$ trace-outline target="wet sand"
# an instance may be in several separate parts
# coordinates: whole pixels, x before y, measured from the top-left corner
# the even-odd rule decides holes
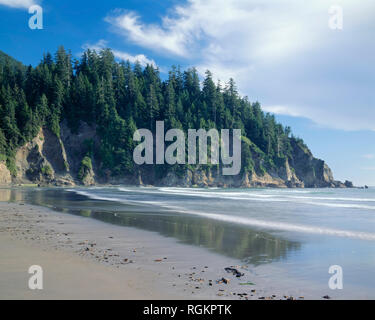
[[[1,263],[0,264],[0,299],[155,299],[159,297],[159,292],[155,292],[150,288],[141,287],[142,283],[138,283],[124,270],[113,270],[113,268],[108,267],[86,261],[77,256],[63,252],[54,252],[51,250],[43,250],[7,236],[1,235],[0,240]],[[28,281],[32,274],[28,274],[28,269],[33,263],[42,266],[44,274],[43,281],[43,290],[30,290],[28,287]],[[166,295],[162,295],[161,298],[171,298],[171,296]],[[147,279],[147,275],[143,273],[144,279]]]
[[[0,202],[0,299],[287,299],[292,293],[296,299],[302,299],[300,291],[289,292],[277,290],[274,285],[267,284],[267,279],[260,278],[247,266],[236,260],[209,252],[205,249],[178,243],[173,238],[166,238],[152,232],[108,224],[91,219],[53,211],[47,208],[18,203]],[[43,268],[44,280],[44,290],[29,290],[28,285],[29,276],[28,269],[32,265],[39,265]],[[231,266],[235,267],[243,276],[237,277],[223,268]]]

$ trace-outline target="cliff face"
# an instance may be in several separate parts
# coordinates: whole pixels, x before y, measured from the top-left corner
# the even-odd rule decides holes
[[[101,172],[100,167],[100,160],[93,156],[87,157],[91,150],[98,150],[100,140],[94,128],[82,122],[77,133],[73,133],[63,121],[61,125],[61,134],[59,138],[46,128],[41,129],[38,135],[30,142],[17,150],[16,157],[17,177],[12,177],[5,164],[0,161],[0,185],[17,184],[31,184],[65,186],[82,185],[110,184],[155,185],[188,187],[195,186],[241,187],[245,188],[254,187],[275,187],[279,188],[296,187],[353,187],[352,183],[348,181],[344,183],[334,180],[332,171],[324,161],[315,158],[307,147],[296,142],[292,143],[292,157],[278,166],[271,167],[264,164],[264,155],[255,146],[250,146],[253,168],[251,172],[241,173],[235,176],[221,176],[221,167],[203,167],[197,166],[177,175],[174,171],[168,171],[161,179],[156,179],[152,166],[139,167],[132,175],[113,177],[110,171]]]
[[[0,162],[0,185],[7,185],[11,183],[12,182],[11,175],[9,171],[4,162]]]
[[[72,132],[65,123],[61,123],[61,135],[59,138],[48,129],[43,128],[34,139],[17,150],[15,161],[18,175],[12,178],[4,163],[0,163],[0,184],[33,184],[44,185],[67,186],[73,186],[77,184],[90,185],[96,184],[94,168],[83,168],[83,175],[79,178],[82,162],[89,149],[88,141],[92,141],[97,144],[97,138],[95,129],[82,122],[77,134]]]
[[[17,176],[12,179],[14,183],[18,184],[29,183],[34,183],[42,185],[50,184],[59,185],[74,185],[74,180],[70,174],[68,165],[66,152],[63,144],[60,138],[59,138],[47,129],[41,129],[37,136],[33,140],[17,150],[15,161],[17,170]]]
[[[349,187],[350,182],[346,181],[346,184],[339,181],[334,180],[333,175],[331,170],[328,166],[324,161],[320,159],[314,158],[310,150],[305,147],[300,145],[295,142],[292,142],[293,156],[291,164],[295,171],[295,173],[299,180],[303,182],[305,187],[315,187],[319,188],[326,187]]]

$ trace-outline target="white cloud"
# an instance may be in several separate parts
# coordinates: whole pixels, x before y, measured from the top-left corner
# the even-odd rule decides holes
[[[147,58],[144,54],[132,55],[128,53],[121,51],[112,49],[114,56],[118,59],[126,61],[128,60],[132,63],[136,63],[138,61],[142,66],[146,66],[148,64],[153,66],[156,68],[157,66],[154,60],[151,60]],[[87,43],[82,46],[83,49],[91,49],[99,52],[101,50],[108,47],[107,42],[108,41],[103,40],[99,40],[96,44],[91,44]]]
[[[230,59],[247,56],[267,58],[273,58],[276,52],[279,56],[285,55],[297,48],[304,48],[310,44],[314,33],[300,25],[306,25],[306,19],[298,14],[306,5],[294,0],[288,1],[281,1],[285,4],[280,6],[280,1],[272,0],[265,3],[259,0],[189,0],[186,6],[176,6],[172,15],[163,17],[160,25],[154,24],[145,24],[141,22],[141,18],[134,12],[118,13],[107,17],[106,21],[110,23],[126,36],[131,41],[147,48],[157,50],[165,50],[172,53],[183,56],[194,54],[194,45],[199,40],[208,41],[205,54],[219,51],[223,54],[222,59]],[[233,58],[230,49],[238,49],[237,55]],[[291,15],[290,9],[295,10],[294,16]],[[247,50],[249,45],[251,43],[251,50]]]
[[[264,105],[262,106],[263,110],[264,110],[268,112],[278,114],[282,114],[297,117],[302,117],[304,116],[302,112],[296,108],[294,106],[294,108],[286,106],[277,105],[267,106]]]
[[[375,159],[375,154],[366,154],[362,156],[364,158],[369,160],[374,159]]]
[[[82,49],[86,50],[89,49],[94,50],[98,52],[108,47],[108,42],[102,39],[100,40],[95,44],[85,43],[83,46],[82,44]]]
[[[163,19],[163,28],[156,25],[145,25],[140,22],[140,18],[134,12],[130,12],[117,16],[108,16],[105,20],[117,28],[117,30],[124,34],[133,42],[139,45],[149,48],[163,50],[177,55],[184,56],[187,54],[186,46],[189,42],[190,34],[188,26],[184,24],[182,20],[175,21],[171,20],[167,17]]]
[[[147,58],[144,54],[132,55],[128,54],[128,53],[116,50],[113,50],[113,52],[116,58],[126,61],[129,60],[129,62],[134,63],[135,63],[138,61],[142,66],[146,66],[148,64],[153,66],[156,67],[156,64],[154,60],[151,60]]]
[[[303,116],[328,127],[350,130],[375,129],[375,94],[373,89],[375,66],[373,31],[375,27],[375,2],[371,0],[354,1],[350,0],[336,0],[335,4],[342,5],[344,14],[344,31],[334,31],[328,28],[330,3],[325,0],[306,1],[292,0],[188,0],[187,4],[174,7],[167,16],[163,17],[159,24],[144,24],[140,16],[133,12],[116,12],[105,19],[130,42],[165,55],[174,55],[184,58],[185,63],[196,65],[202,75],[207,68],[211,70],[218,79],[225,80],[232,77],[237,81],[240,92],[249,96],[250,100],[258,100],[266,105],[269,111],[296,116]]]
[[[4,5],[13,8],[28,8],[35,4],[38,4],[38,1],[32,0],[0,0],[0,5]]]

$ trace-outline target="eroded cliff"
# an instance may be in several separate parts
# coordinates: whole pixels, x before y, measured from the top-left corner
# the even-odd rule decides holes
[[[334,180],[332,171],[324,161],[313,157],[311,151],[304,145],[296,141],[292,143],[292,156],[277,166],[264,163],[264,154],[246,138],[242,143],[244,148],[249,147],[250,152],[247,156],[251,158],[252,168],[249,173],[242,170],[239,175],[231,176],[222,176],[220,166],[196,166],[177,173],[173,170],[166,170],[164,175],[158,177],[155,173],[155,166],[140,166],[131,174],[115,176],[109,169],[102,170],[99,151],[100,140],[95,127],[82,122],[76,132],[72,132],[64,121],[61,125],[61,133],[59,138],[47,128],[42,128],[34,139],[17,150],[15,159],[17,174],[12,177],[4,162],[0,162],[0,185],[19,184],[31,184],[64,186],[106,184],[157,185],[169,186],[232,187],[248,188],[253,187],[275,187],[279,188],[296,187],[353,187],[352,183],[348,181],[344,183]]]

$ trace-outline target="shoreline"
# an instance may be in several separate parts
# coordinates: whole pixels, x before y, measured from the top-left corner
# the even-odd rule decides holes
[[[267,300],[306,299],[322,299],[320,293],[313,292],[305,296],[300,289],[293,290],[277,287],[267,278],[258,274],[256,268],[243,264],[238,260],[222,256],[205,249],[177,242],[172,238],[166,238],[154,232],[141,230],[129,227],[117,226],[92,219],[54,211],[48,208],[13,202],[0,202],[0,299],[167,299],[171,300],[188,299],[238,299],[242,300],[263,299]],[[31,265],[41,265],[43,269],[45,289],[32,291],[27,286],[30,275],[26,272]],[[239,278],[224,269],[232,266],[244,275]]]
[[[230,295],[224,285],[217,285],[215,273],[219,270],[196,262],[208,260],[202,258],[208,252],[186,245],[180,244],[151,232],[116,226],[86,218],[53,211],[47,208],[19,203],[0,202],[0,288],[0,299],[163,299],[217,299],[222,298],[232,299],[237,297]],[[26,272],[31,265],[39,265],[43,268],[45,289],[33,291],[28,289],[27,285],[30,275]],[[213,286],[208,285],[208,280],[212,280]],[[232,259],[224,259],[229,263]]]
[[[313,187],[297,186],[280,186],[273,184],[263,184],[251,186],[223,186],[219,184],[207,185],[200,185],[196,184],[188,185],[178,184],[174,185],[166,184],[133,184],[111,183],[97,183],[89,185],[80,184],[76,181],[74,181],[74,184],[70,185],[50,183],[42,184],[44,183],[34,183],[30,181],[23,183],[18,183],[0,184],[0,188],[77,188],[84,187],[82,188],[93,187],[115,187],[119,186],[130,187],[144,187],[157,188],[161,187],[192,188],[216,188],[229,189],[233,188],[244,189],[308,189],[366,189],[375,187],[373,186],[366,186],[368,185],[358,186],[354,185],[350,187],[346,186],[327,186],[321,187],[317,186]]]

